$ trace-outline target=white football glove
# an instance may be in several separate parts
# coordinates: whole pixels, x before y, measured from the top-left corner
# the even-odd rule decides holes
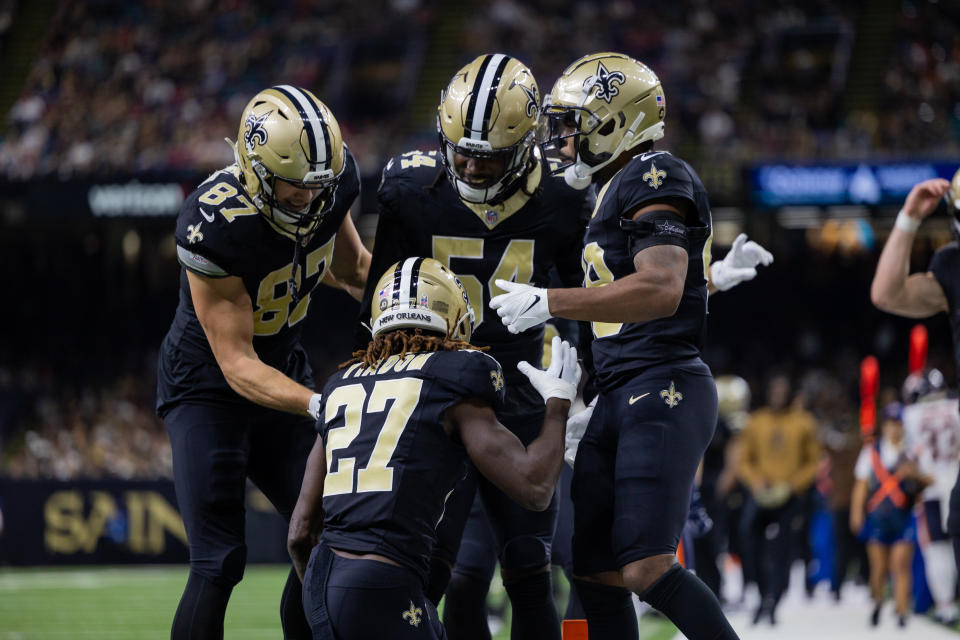
[[[579,444],[584,434],[592,416],[595,407],[599,396],[595,396],[589,405],[583,410],[575,414],[568,419],[566,427],[564,461],[572,468],[574,464]]]
[[[500,279],[496,279],[496,285],[507,292],[494,297],[490,301],[489,306],[498,313],[503,323],[511,333],[516,334],[543,323],[551,317],[548,305],[547,290],[526,284]]]
[[[319,414],[321,406],[322,398],[322,394],[318,393],[314,393],[311,397],[309,401],[308,410],[309,415],[315,420],[319,419]]]
[[[551,344],[552,351],[550,367],[545,371],[541,370],[533,366],[528,362],[522,360],[517,366],[518,370],[526,376],[545,401],[551,398],[565,399],[572,402],[576,396],[581,373],[581,369],[577,361],[577,350],[567,342],[555,336]]]
[[[741,232],[735,240],[730,250],[722,260],[713,263],[710,268],[710,280],[719,291],[725,291],[745,281],[753,279],[757,274],[756,266],[760,265],[767,266],[773,262],[773,255],[763,247],[754,241],[747,241],[747,235]]]

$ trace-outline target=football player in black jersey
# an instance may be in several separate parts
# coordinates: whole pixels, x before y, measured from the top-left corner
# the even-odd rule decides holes
[[[497,420],[495,409],[503,401],[505,377],[497,360],[470,345],[475,319],[464,287],[451,270],[432,258],[409,257],[388,268],[376,285],[370,308],[373,339],[324,386],[317,436],[291,523],[288,546],[297,570],[304,579],[304,605],[315,639],[394,638],[446,638],[432,602],[423,593],[439,522],[444,518],[445,503],[470,460],[480,473],[524,508],[541,511],[550,506],[562,464],[564,430],[570,403],[576,395],[580,372],[575,349],[555,338],[551,367],[544,372],[523,361],[517,367],[546,404],[535,438],[526,446]]]
[[[912,318],[926,318],[941,312],[947,312],[953,334],[955,361],[960,371],[960,169],[949,182],[943,179],[933,179],[920,182],[911,189],[896,219],[890,235],[881,253],[871,288],[871,298],[874,304],[883,311]],[[956,239],[935,252],[926,272],[910,274],[910,259],[914,236],[922,221],[936,209],[941,199],[945,200]],[[955,564],[960,572],[960,475],[951,492],[946,532],[953,544]]]
[[[588,54],[566,68],[544,103],[543,146],[558,150],[564,162],[558,169],[572,186],[583,188],[595,181],[600,187],[583,246],[584,288],[547,289],[498,279],[497,284],[508,292],[493,298],[491,304],[511,332],[525,331],[553,316],[593,322],[593,355],[599,398],[576,454],[572,490],[574,509],[573,561],[576,587],[587,616],[590,640],[637,638],[638,631],[630,591],[666,615],[690,639],[736,638],[714,595],[697,577],[677,564],[676,547],[686,518],[696,470],[717,422],[717,394],[711,372],[700,358],[706,316],[712,223],[707,194],[696,172],[684,161],[652,146],[664,134],[665,98],[659,79],[646,65],[619,53]]]
[[[321,281],[336,283],[358,297],[366,283],[370,256],[361,243],[348,211],[360,191],[356,162],[343,142],[337,122],[327,107],[305,89],[284,85],[260,91],[243,110],[235,151],[236,163],[211,175],[185,201],[178,215],[175,237],[181,268],[179,302],[173,322],[160,348],[157,409],[171,437],[177,500],[189,540],[190,574],[173,623],[171,638],[223,638],[224,614],[232,588],[242,577],[246,560],[244,536],[246,478],[250,478],[287,519],[296,502],[305,463],[313,442],[313,426],[321,395],[312,392],[312,374],[299,338],[313,288]],[[282,598],[281,615],[285,638],[310,637],[300,599],[300,582],[292,571]]]
[[[503,366],[507,389],[505,403],[496,410],[497,418],[525,444],[536,438],[543,415],[543,403],[527,379],[515,371],[518,361],[541,362],[543,327],[535,327],[515,337],[485,308],[491,296],[503,292],[494,282],[499,279],[545,286],[553,266],[567,287],[582,281],[579,257],[584,228],[594,202],[591,192],[572,189],[559,177],[551,177],[534,143],[540,96],[533,74],[521,61],[504,54],[487,54],[474,59],[454,76],[443,93],[438,110],[439,151],[410,151],[388,161],[378,193],[379,219],[373,253],[374,274],[406,256],[431,256],[454,271],[465,285],[478,314],[473,343],[486,348]],[[560,628],[549,575],[550,553],[557,512],[556,500],[541,514],[520,507],[493,484],[471,473],[451,498],[441,532],[429,595],[438,601],[449,576],[449,564],[456,560],[443,615],[454,638],[489,638],[484,607],[492,566],[470,548],[484,546],[491,526],[479,519],[471,519],[464,534],[464,553],[456,555],[463,523],[477,489],[493,526],[504,584],[512,602],[512,637],[516,640],[560,640]],[[373,286],[367,286],[365,304],[373,300]]]

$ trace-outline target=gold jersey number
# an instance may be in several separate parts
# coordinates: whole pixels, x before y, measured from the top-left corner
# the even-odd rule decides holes
[[[479,278],[470,274],[464,274],[449,264],[452,258],[484,259],[484,240],[480,238],[470,238],[443,236],[433,236],[433,257],[447,267],[455,272],[465,288],[476,318],[476,327],[483,322],[486,304],[484,300],[483,284]],[[491,297],[505,292],[494,284],[497,279],[511,280],[522,283],[531,283],[533,274],[535,240],[512,239],[501,256],[492,276],[486,281],[487,291]]]
[[[328,423],[334,420],[343,406],[344,425],[330,429],[327,436],[326,449],[327,472],[324,484],[323,497],[355,493],[393,491],[393,470],[390,463],[400,439],[419,400],[423,381],[417,378],[377,380],[368,398],[362,383],[337,387],[326,400],[325,419]],[[356,456],[340,456],[337,451],[348,448],[361,432],[366,415],[387,412],[365,467],[355,471]]]

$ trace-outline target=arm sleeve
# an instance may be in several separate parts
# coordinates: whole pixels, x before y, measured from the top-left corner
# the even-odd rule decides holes
[[[480,398],[486,401],[495,409],[499,409],[504,400],[505,390],[505,381],[501,367],[498,361],[484,352],[471,350],[458,351],[460,356],[455,373],[450,376],[450,383],[456,387],[457,393],[462,399],[471,398]]]
[[[631,218],[636,211],[643,206],[662,200],[679,198],[688,202],[692,208],[696,206],[693,179],[683,163],[667,152],[657,154],[644,154],[633,159],[625,170],[618,189],[620,217]]]

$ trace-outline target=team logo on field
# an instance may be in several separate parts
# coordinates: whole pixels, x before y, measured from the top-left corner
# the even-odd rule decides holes
[[[251,152],[254,148],[254,144],[265,145],[269,136],[264,126],[265,121],[272,112],[272,110],[259,117],[252,113],[246,118],[244,125],[246,129],[244,136],[245,147]]]
[[[598,64],[598,68],[596,74],[588,78],[586,82],[597,88],[596,97],[610,103],[615,96],[619,94],[619,89],[614,83],[622,85],[626,79],[624,74],[619,71],[610,72],[606,69],[601,60]]]
[[[678,405],[683,398],[683,394],[676,390],[674,382],[671,380],[669,388],[660,391],[660,396],[668,407],[672,408]]]
[[[654,163],[651,162],[650,170],[642,175],[642,179],[652,188],[656,190],[661,186],[668,173],[663,170],[657,169]]]
[[[490,375],[492,384],[495,391],[497,392],[501,391],[504,387],[504,380],[502,372],[499,370],[491,370]]]
[[[402,613],[402,619],[407,621],[411,626],[418,627],[422,618],[422,609],[414,605],[412,601],[410,601],[410,607]]]
[[[187,238],[188,242],[191,244],[202,241],[203,239],[203,235],[200,231],[200,228],[203,222],[199,222],[195,225],[188,225],[187,230],[188,231]]]

